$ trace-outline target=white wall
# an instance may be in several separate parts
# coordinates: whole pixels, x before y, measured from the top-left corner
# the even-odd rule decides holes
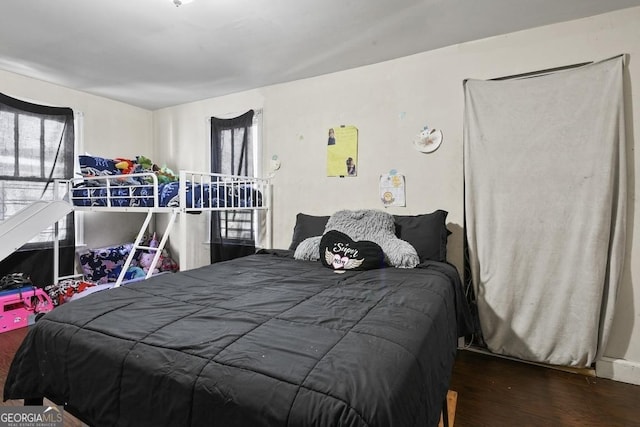
[[[462,159],[463,100],[462,83],[465,78],[492,78],[610,57],[623,53],[629,54],[626,80],[630,187],[627,261],[611,338],[605,353],[608,358],[597,367],[602,375],[640,384],[640,295],[638,251],[640,236],[635,226],[639,214],[635,196],[638,155],[634,150],[634,125],[638,123],[640,71],[636,64],[640,49],[640,7],[599,16],[471,42],[357,69],[269,87],[156,111],[153,115],[156,157],[179,168],[206,168],[209,154],[207,117],[258,108],[264,109],[263,169],[267,169],[271,155],[278,155],[283,165],[274,178],[274,247],[286,248],[290,241],[296,213],[327,214],[342,208],[381,208],[377,192],[379,175],[395,168],[407,178],[407,208],[389,208],[390,213],[415,214],[447,209],[450,229],[454,232],[449,241],[449,259],[462,271],[463,176]],[[355,125],[359,130],[358,174],[356,178],[327,178],[325,170],[327,128],[341,124]],[[414,151],[412,139],[426,124],[444,131],[444,142],[436,152],[426,155]],[[202,245],[192,242],[189,250],[197,253],[196,261],[209,257]],[[188,234],[201,235],[203,224],[195,226]]]
[[[152,112],[125,104],[19,75],[0,70],[0,92],[12,97],[32,102],[64,107],[71,107],[75,113],[82,114],[83,127],[82,131],[84,143],[80,150],[94,155],[108,157],[127,157],[141,154],[150,156],[153,150],[152,139]],[[86,243],[91,247],[132,241],[141,221],[131,220],[132,216],[139,218],[139,214],[106,215],[102,214],[85,215],[87,233],[85,235]]]

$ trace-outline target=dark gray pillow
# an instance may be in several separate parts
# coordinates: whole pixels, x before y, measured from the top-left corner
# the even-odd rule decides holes
[[[428,260],[446,262],[448,236],[450,232],[446,227],[446,218],[449,212],[442,210],[437,210],[432,213],[420,215],[410,216],[394,215],[397,237],[410,243],[416,250],[421,262]]]
[[[290,250],[295,250],[300,243],[307,238],[317,236],[322,236],[327,222],[330,216],[313,216],[302,213],[298,213],[296,217],[296,222],[291,243],[289,247]]]

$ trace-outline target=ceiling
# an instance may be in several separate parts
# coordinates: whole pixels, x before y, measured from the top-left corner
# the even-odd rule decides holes
[[[330,73],[464,42],[640,5],[640,0],[249,0],[199,0],[177,7],[169,0],[7,0],[2,2],[0,21],[0,68],[9,71],[152,110],[278,83]]]

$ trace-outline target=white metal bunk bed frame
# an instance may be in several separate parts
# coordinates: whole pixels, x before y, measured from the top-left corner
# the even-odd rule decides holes
[[[64,180],[58,180],[54,190],[56,200],[60,199],[59,189],[64,186],[65,190],[63,198],[72,205],[75,211],[114,212],[128,212],[147,213],[145,218],[114,287],[120,286],[138,250],[144,250],[155,254],[144,279],[151,277],[165,247],[178,215],[183,214],[180,222],[181,234],[178,253],[178,263],[181,271],[185,269],[187,249],[187,214],[196,212],[253,211],[266,211],[265,229],[265,246],[270,249],[272,241],[271,183],[269,179],[243,176],[182,170],[179,173],[178,206],[159,206],[159,178],[152,172],[121,175],[105,175]],[[170,218],[157,247],[145,246],[141,244],[151,221],[155,214],[169,214]],[[77,275],[59,277],[59,223],[56,221],[54,229],[54,284]],[[153,206],[121,206],[114,200],[124,198],[136,200],[153,198]],[[210,188],[215,187],[225,189],[224,204],[217,203]],[[194,206],[196,193],[191,195],[191,204],[187,198],[187,187],[198,188],[200,199],[200,206]],[[113,194],[112,189],[126,189],[128,195]],[[78,196],[74,194],[74,190],[86,190],[86,195]],[[100,196],[92,196],[91,190],[104,190]],[[136,179],[142,182],[123,185],[123,179],[131,183],[131,179]],[[75,206],[74,202],[89,202],[89,206]],[[92,205],[99,199],[107,206]],[[136,190],[146,189],[145,194],[135,194]],[[246,194],[259,194],[261,197],[251,197]],[[77,186],[84,183],[92,183],[90,186]],[[244,196],[239,196],[241,187],[244,191]]]

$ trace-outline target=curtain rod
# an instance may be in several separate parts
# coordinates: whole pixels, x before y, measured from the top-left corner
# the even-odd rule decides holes
[[[513,79],[520,78],[532,77],[538,75],[546,74],[554,72],[566,70],[580,67],[586,65],[593,64],[593,60],[589,62],[586,62],[568,65],[551,68],[535,71],[518,74],[489,79],[489,80],[494,81]]]

